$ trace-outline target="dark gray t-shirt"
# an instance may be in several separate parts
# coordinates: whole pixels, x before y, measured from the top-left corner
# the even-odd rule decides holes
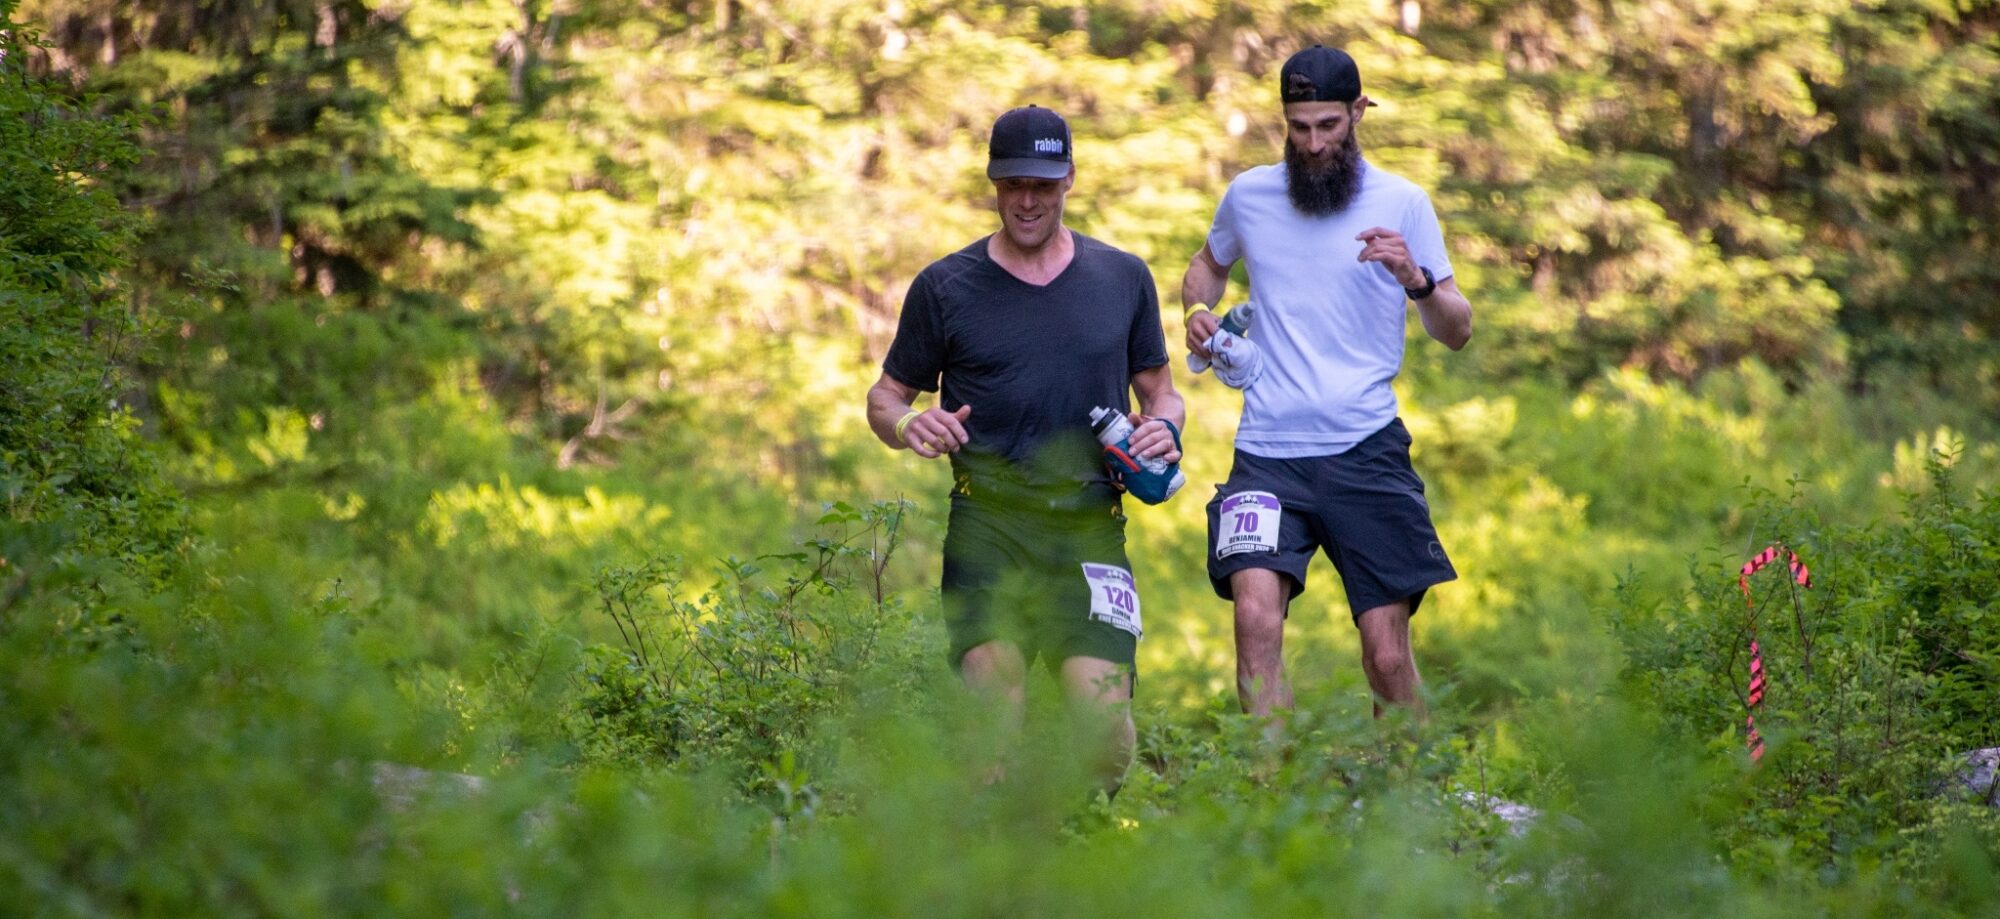
[[[1140,258],[1075,232],[1075,254],[1069,266],[1047,285],[1038,288],[1013,276],[987,254],[987,237],[931,264],[916,277],[905,299],[897,332],[883,363],[886,375],[923,391],[941,391],[940,406],[949,412],[970,404],[967,447],[952,458],[960,483],[995,478],[1032,486],[1073,489],[1079,484],[1109,485],[1089,423],[1090,408],[1109,405],[1128,412],[1130,377],[1168,362],[1156,292],[1150,272]]]

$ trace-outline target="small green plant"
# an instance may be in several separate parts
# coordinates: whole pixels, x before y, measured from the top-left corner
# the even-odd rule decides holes
[[[593,645],[573,680],[571,735],[585,760],[648,767],[676,764],[724,769],[746,790],[773,792],[794,810],[808,794],[803,778],[815,763],[812,746],[817,727],[863,688],[863,676],[887,662],[906,662],[915,631],[910,615],[883,588],[883,574],[898,545],[910,503],[898,500],[857,509],[837,502],[818,520],[823,533],[800,544],[803,551],[723,561],[721,586],[690,599],[680,558],[657,558],[601,570],[595,584],[602,614],[616,629],[619,643]]]
[[[1993,825],[1992,816],[1965,800],[1954,779],[1966,750],[2000,744],[1991,709],[2000,689],[1993,662],[2000,638],[1986,623],[2000,592],[2000,495],[1964,500],[1953,485],[1950,457],[1936,455],[1930,462],[1931,489],[1909,498],[1907,520],[1902,525],[1822,529],[1787,505],[1764,499],[1759,511],[1779,540],[1796,547],[1814,575],[1810,592],[1778,573],[1753,575],[1749,604],[1739,592],[1732,563],[1720,571],[1697,564],[1694,591],[1678,611],[1625,590],[1619,628],[1629,656],[1622,686],[1636,704],[1657,713],[1669,737],[1737,764],[1742,800],[1723,805],[1722,823],[1730,852],[1744,863],[1777,872],[1786,858],[1838,876],[1884,862],[1907,868],[1934,862],[1954,829]],[[1769,750],[1760,763],[1752,763],[1744,744],[1750,638],[1759,640],[1769,689],[1755,714]]]

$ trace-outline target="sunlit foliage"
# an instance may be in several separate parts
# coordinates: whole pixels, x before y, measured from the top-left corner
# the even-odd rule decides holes
[[[1950,789],[1964,749],[1993,745],[1995,516],[2000,313],[1994,297],[2000,14],[1989,4],[1098,1],[1063,7],[989,0],[614,3],[597,0],[0,0],[0,897],[40,914],[850,914],[1989,915],[1997,902],[1995,811]],[[1189,495],[1132,513],[1131,546],[1148,628],[1140,652],[1139,761],[1117,801],[1087,798],[1059,701],[1039,682],[1013,781],[989,788],[970,764],[993,750],[936,647],[943,469],[873,442],[859,411],[913,274],[992,227],[983,132],[1001,110],[1036,101],[1072,117],[1080,165],[1067,219],[1152,264],[1178,342],[1177,282],[1230,175],[1279,156],[1283,128],[1269,84],[1285,55],[1314,40],[1351,49],[1379,106],[1361,128],[1367,156],[1431,189],[1477,318],[1472,348],[1453,355],[1413,332],[1400,395],[1444,539],[1464,576],[1428,598],[1416,626],[1434,721],[1373,723],[1337,576],[1321,562],[1287,629],[1303,710],[1281,750],[1234,710],[1229,613],[1202,576],[1204,487],[1226,476],[1237,395],[1187,375]],[[1741,743],[1742,558],[1779,538],[1803,551],[1821,582],[1797,612],[1761,593],[1773,684],[1767,763],[1749,767]],[[1485,795],[1529,802],[1542,816],[1516,836]]]

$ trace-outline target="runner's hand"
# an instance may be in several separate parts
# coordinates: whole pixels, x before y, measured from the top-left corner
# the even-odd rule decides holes
[[[1127,418],[1136,428],[1130,439],[1131,455],[1136,459],[1161,458],[1170,463],[1178,462],[1182,454],[1175,441],[1175,436],[1163,419],[1149,417],[1135,412]]]
[[[1406,288],[1421,288],[1425,283],[1422,273],[1411,257],[1404,237],[1396,231],[1380,227],[1373,227],[1357,235],[1354,239],[1364,242],[1364,246],[1356,260],[1364,262],[1374,261],[1382,265],[1400,285]]]
[[[1213,356],[1207,347],[1207,343],[1220,327],[1220,319],[1208,308],[1200,308],[1188,316],[1186,323],[1187,330],[1186,343],[1190,351],[1204,360],[1210,360]]]
[[[925,410],[904,427],[903,439],[912,451],[925,458],[936,458],[949,453],[955,453],[970,440],[963,424],[972,409],[968,404],[953,412],[948,412],[934,406]]]

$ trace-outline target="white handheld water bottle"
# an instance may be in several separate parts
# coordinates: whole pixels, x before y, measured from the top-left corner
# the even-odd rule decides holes
[[[1243,303],[1226,311],[1220,318],[1220,330],[1240,337],[1246,335],[1255,315],[1255,306],[1251,303]],[[1186,362],[1191,371],[1197,373],[1204,372],[1212,363],[1191,353],[1187,357]]]

